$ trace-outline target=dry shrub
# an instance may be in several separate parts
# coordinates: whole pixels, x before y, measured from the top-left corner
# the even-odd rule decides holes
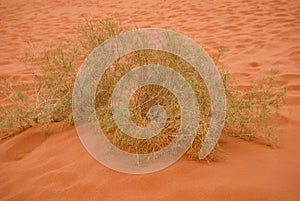
[[[36,124],[45,124],[53,122],[62,121],[72,124],[72,92],[79,66],[92,50],[104,41],[129,29],[110,19],[103,20],[87,19],[78,29],[78,37],[62,44],[49,46],[41,51],[35,51],[31,44],[22,60],[32,69],[38,69],[39,73],[33,72],[35,97],[33,102],[28,101],[28,95],[13,88],[12,84],[5,80],[1,80],[0,91],[10,102],[10,107],[2,105],[0,116],[0,131],[4,137],[8,137]],[[135,67],[148,64],[158,64],[170,67],[179,72],[189,83],[197,96],[201,118],[198,131],[192,146],[187,152],[190,157],[196,159],[210,122],[210,98],[205,84],[202,79],[189,64],[177,56],[164,52],[151,50],[135,51],[114,62],[105,73],[98,86],[96,100],[96,111],[99,122],[104,132],[113,144],[124,150],[134,153],[148,153],[156,151],[169,144],[176,134],[180,126],[180,109],[176,97],[163,87],[155,86],[147,86],[136,91],[130,102],[131,120],[140,126],[146,126],[150,120],[146,114],[150,107],[158,104],[164,106],[168,116],[167,122],[162,132],[156,136],[146,140],[135,139],[121,132],[113,120],[111,108],[111,95],[116,84],[121,77]],[[271,145],[276,144],[276,134],[273,122],[276,114],[284,102],[285,91],[276,86],[276,74],[273,70],[270,75],[258,81],[247,91],[238,90],[234,84],[234,80],[224,64],[219,61],[221,57],[227,49],[222,46],[213,57],[223,79],[227,98],[227,115],[223,133],[233,136],[237,136],[248,140],[263,139],[266,144]],[[216,148],[207,159],[216,159]]]

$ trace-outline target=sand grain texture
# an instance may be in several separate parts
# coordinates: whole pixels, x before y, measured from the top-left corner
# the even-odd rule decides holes
[[[222,142],[226,157],[220,161],[211,163],[198,163],[184,158],[165,170],[147,175],[136,176],[120,174],[102,166],[89,155],[83,147],[73,127],[64,127],[60,123],[51,125],[55,132],[49,136],[41,135],[38,127],[32,128],[15,137],[0,142],[0,200],[57,200],[86,200],[117,201],[125,200],[150,201],[193,200],[265,200],[286,200],[293,201],[300,200],[300,131],[300,40],[300,1],[294,0],[238,0],[234,1],[226,0],[199,1],[165,0],[139,1],[103,0],[99,1],[85,0],[74,0],[70,1],[58,0],[51,1],[31,0],[26,1],[16,0],[5,1],[0,0],[0,76],[25,83],[31,83],[30,72],[18,59],[22,54],[27,40],[42,45],[52,41],[61,41],[75,34],[76,27],[85,14],[103,18],[112,17],[126,24],[139,26],[170,29],[186,35],[203,45],[210,54],[216,51],[221,44],[231,48],[223,60],[237,79],[240,87],[247,87],[257,78],[262,77],[272,67],[280,70],[280,84],[288,88],[287,103],[283,110],[283,121],[280,130],[280,148],[275,150],[259,144],[246,142],[236,138],[224,137]]]

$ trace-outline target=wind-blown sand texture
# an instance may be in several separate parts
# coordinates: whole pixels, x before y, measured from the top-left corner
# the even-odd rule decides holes
[[[282,125],[280,129],[280,147],[276,149],[230,137],[223,137],[222,142],[225,158],[211,163],[191,161],[184,157],[172,166],[162,171],[147,175],[135,176],[118,173],[104,167],[91,157],[83,147],[73,127],[64,127],[60,123],[52,125],[54,132],[50,136],[40,135],[40,128],[32,128],[12,138],[0,142],[0,200],[57,200],[99,200],[103,201],[126,200],[148,201],[191,200],[264,200],[286,200],[300,200],[300,114],[300,0],[234,0],[205,0],[201,1],[171,0],[132,1],[110,0],[93,1],[89,0],[55,0],[51,1],[33,0],[24,1],[18,0],[0,0],[0,76],[25,83],[32,82],[30,72],[17,58],[22,55],[25,45],[24,41],[28,40],[39,45],[50,42],[61,41],[75,34],[76,27],[85,14],[103,18],[111,17],[126,24],[141,27],[147,27],[171,29],[188,36],[203,45],[210,54],[216,51],[219,45],[226,45],[230,50],[223,59],[237,80],[240,87],[247,87],[257,78],[264,76],[269,69],[276,68],[280,70],[279,79],[282,87],[287,87],[287,104],[283,109]]]

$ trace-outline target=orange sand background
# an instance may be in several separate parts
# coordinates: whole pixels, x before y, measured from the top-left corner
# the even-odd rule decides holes
[[[76,27],[84,14],[102,18],[111,17],[126,24],[141,27],[150,27],[171,29],[190,37],[200,44],[211,54],[222,44],[230,48],[223,60],[237,79],[240,87],[249,86],[255,79],[263,76],[271,68],[279,69],[280,84],[288,88],[287,103],[283,110],[282,125],[280,129],[280,149],[274,149],[258,144],[246,142],[237,138],[223,137],[221,142],[225,153],[225,158],[213,163],[191,161],[184,157],[167,169],[153,174],[136,176],[121,174],[104,167],[92,158],[83,147],[73,127],[64,127],[60,124],[53,124],[54,134],[48,137],[40,134],[40,129],[32,128],[15,137],[0,142],[0,200],[100,200],[104,201],[125,200],[150,201],[189,200],[275,200],[300,200],[300,92],[300,0],[237,0],[233,1],[227,0],[163,0],[139,1],[101,0],[97,1],[85,0],[56,0],[52,1],[32,0],[25,1],[17,0],[0,0],[0,77],[17,80],[27,83],[31,83],[30,72],[17,58],[22,55],[25,45],[24,41],[28,40],[40,45],[51,42],[61,41],[75,34]]]

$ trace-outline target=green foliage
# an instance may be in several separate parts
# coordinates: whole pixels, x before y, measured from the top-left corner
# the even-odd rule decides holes
[[[276,86],[275,78],[278,72],[272,70],[269,75],[259,80],[249,89],[245,91],[232,90],[228,92],[227,99],[229,102],[227,110],[227,115],[226,124],[224,131],[226,133],[233,136],[238,136],[245,139],[251,140],[256,139],[261,140],[268,145],[273,146],[277,146],[277,136],[275,130],[278,124],[278,118],[276,119],[279,113],[281,107],[285,101],[285,90],[279,90]]]
[[[106,40],[129,29],[112,20],[102,20],[86,19],[85,23],[78,28],[78,36],[76,40],[57,45],[53,45],[41,51],[36,51],[31,43],[22,60],[31,68],[39,72],[32,71],[34,86],[34,94],[24,94],[17,90],[6,80],[1,80],[0,93],[10,101],[10,106],[1,105],[0,120],[0,133],[4,136],[10,136],[36,124],[47,124],[52,122],[63,121],[72,124],[72,92],[78,69],[82,62],[93,49]],[[147,153],[156,151],[169,144],[176,134],[180,126],[180,107],[174,95],[164,88],[157,86],[150,86],[144,87],[135,92],[130,102],[131,120],[140,126],[146,126],[150,121],[147,113],[150,107],[158,104],[164,106],[168,116],[167,122],[162,132],[156,136],[146,140],[135,139],[121,132],[114,122],[110,105],[112,92],[120,78],[135,67],[148,64],[158,64],[170,67],[179,72],[189,83],[197,96],[201,118],[198,131],[193,144],[188,152],[189,157],[196,159],[210,122],[210,98],[205,84],[202,79],[188,63],[176,56],[165,52],[150,50],[134,52],[115,61],[105,73],[98,86],[95,106],[100,125],[111,142],[120,148],[133,153]],[[276,86],[276,73],[272,71],[270,75],[257,82],[247,91],[238,90],[232,77],[220,59],[227,49],[222,46],[213,57],[215,62],[219,69],[225,86],[227,99],[227,116],[223,132],[232,136],[237,136],[249,140],[262,138],[267,145],[274,145],[276,141],[276,134],[274,130],[274,118],[284,102],[285,92]],[[215,160],[216,148],[208,158]],[[29,100],[27,96],[34,97],[34,101]]]

